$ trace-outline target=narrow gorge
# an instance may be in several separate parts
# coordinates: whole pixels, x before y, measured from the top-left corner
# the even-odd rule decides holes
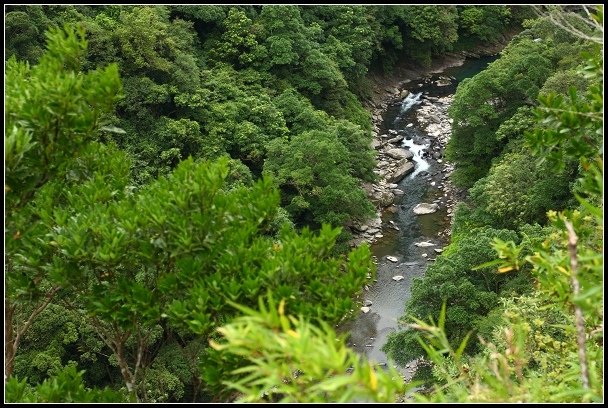
[[[449,66],[420,77],[402,80],[397,86],[384,88],[388,96],[373,110],[374,126],[373,146],[378,152],[376,173],[379,177],[379,182],[365,184],[367,194],[381,210],[370,222],[354,227],[359,232],[350,244],[354,246],[369,242],[378,268],[375,280],[368,274],[369,281],[363,290],[361,312],[354,320],[344,323],[340,329],[350,332],[349,346],[382,366],[386,366],[387,358],[382,349],[389,333],[396,329],[410,292],[413,279],[423,275],[428,264],[434,261],[449,241],[451,218],[459,195],[448,179],[454,167],[443,159],[443,151],[450,137],[451,125],[448,110],[458,83],[484,69],[497,55],[452,61],[453,66]],[[415,361],[399,368],[405,378],[410,378],[414,370]]]

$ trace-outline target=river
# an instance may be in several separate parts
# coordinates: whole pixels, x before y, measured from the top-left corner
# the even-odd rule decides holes
[[[465,61],[463,65],[446,69],[441,73],[408,82],[405,88],[411,92],[404,101],[395,100],[384,113],[381,132],[396,131],[405,136],[401,146],[414,153],[415,170],[398,183],[405,194],[394,201],[398,208],[396,213],[384,212],[382,216],[382,237],[371,245],[371,250],[377,261],[377,281],[371,282],[363,293],[363,300],[371,303],[369,312],[361,314],[340,326],[339,332],[349,332],[348,345],[374,362],[384,365],[388,358],[381,349],[389,333],[397,329],[399,318],[403,315],[405,302],[409,299],[414,278],[422,276],[427,267],[438,254],[433,250],[443,248],[450,237],[441,233],[449,229],[448,203],[452,203],[452,196],[444,188],[446,163],[429,155],[433,137],[425,132],[425,126],[418,121],[416,111],[431,99],[454,94],[459,82],[482,70],[498,56],[489,56]],[[418,203],[438,203],[439,208],[435,213],[424,215],[415,215],[412,210]],[[441,77],[452,77],[450,85],[438,86]],[[433,243],[434,247],[419,247],[413,244],[423,241]],[[405,367],[396,367],[408,378],[412,370]],[[390,261],[387,256],[397,257],[397,262]],[[393,276],[403,276],[403,280],[395,281]]]

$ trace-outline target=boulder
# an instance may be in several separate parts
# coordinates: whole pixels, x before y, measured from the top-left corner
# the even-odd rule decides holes
[[[375,139],[373,139],[370,145],[372,149],[379,149],[382,145],[383,144],[379,141]]]
[[[396,183],[400,181],[408,174],[414,171],[414,167],[415,167],[414,163],[410,162],[406,162],[402,164],[392,173],[392,174],[388,176],[388,182],[392,183]]]
[[[403,89],[400,93],[399,97],[403,99],[404,98],[406,98],[409,94],[410,93],[409,90],[405,89]]]
[[[440,253],[444,250],[442,249],[436,248],[433,250],[437,253]]]
[[[370,226],[364,224],[362,225],[354,225],[353,228],[358,231],[361,232],[365,232],[369,227]]]
[[[397,213],[399,210],[397,206],[393,205],[391,205],[385,210],[388,211],[391,213]],[[398,195],[396,192],[395,195]]]
[[[420,203],[414,207],[413,212],[418,215],[430,214],[436,212],[439,206],[438,205],[434,203],[430,204],[426,203]]]
[[[396,275],[398,276],[394,276],[391,278],[395,281],[400,281],[404,279],[404,276],[400,275]]]
[[[393,193],[389,191],[376,191],[378,192],[374,192],[371,196],[371,200],[372,202],[381,206],[384,207],[390,206],[393,202],[395,197]]]
[[[386,151],[386,154],[390,157],[394,159],[410,159],[413,157],[413,153],[408,150],[400,148],[393,148]]]
[[[397,262],[398,260],[399,259],[393,256],[386,256],[387,260],[391,261],[392,262]]]
[[[370,308],[365,306],[363,307],[361,307],[361,311],[364,313],[368,313],[370,310]]]
[[[413,244],[418,247],[428,247],[435,246],[435,244],[428,242],[421,242]]]
[[[387,142],[393,144],[397,144],[401,142],[404,138],[404,136],[403,135],[399,135],[395,137],[388,140]]]

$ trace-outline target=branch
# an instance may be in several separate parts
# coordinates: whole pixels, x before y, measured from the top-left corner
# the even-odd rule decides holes
[[[60,287],[55,287],[45,296],[45,300],[30,314],[30,316],[21,329],[17,331],[17,334],[14,341],[14,348],[17,349],[18,344],[22,335],[24,334],[31,325],[36,317],[46,308],[51,301],[54,296],[60,289]]]
[[[586,340],[585,329],[585,322],[581,307],[574,303],[575,313],[575,321],[577,337],[579,361],[581,366],[581,373],[583,388],[589,389],[589,377],[586,354],[586,348],[585,344]],[[577,276],[578,263],[577,254],[577,244],[578,238],[571,223],[567,220],[563,220],[568,231],[568,247],[570,255],[570,262],[572,273],[572,282],[574,297],[578,296],[580,292],[580,285]]]
[[[557,11],[555,9],[544,12],[540,6],[532,6],[532,8],[539,17],[545,17],[556,26],[577,37],[586,40],[594,42],[599,44],[603,44],[603,35],[596,35],[590,35],[573,26],[565,17],[567,15],[570,17],[575,18],[586,25],[590,28],[599,30],[603,34],[603,26],[594,20],[586,6],[582,6],[589,19],[585,18],[575,13],[568,12],[561,8]]]

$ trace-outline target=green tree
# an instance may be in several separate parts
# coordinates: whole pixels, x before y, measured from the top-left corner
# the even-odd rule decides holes
[[[501,58],[490,64],[487,69],[481,72],[474,77],[466,79],[460,83],[450,109],[450,115],[454,121],[451,138],[446,150],[446,157],[457,165],[452,180],[460,187],[471,187],[475,181],[486,175],[493,158],[499,155],[508,140],[496,138],[496,132],[502,123],[514,115],[519,107],[534,100],[543,84],[553,69],[551,60],[545,56],[548,45],[523,39],[511,44],[503,51]]]
[[[514,240],[516,236],[515,232],[508,230],[496,230],[488,227],[475,229],[474,233],[461,236],[446,249],[428,269],[424,277],[415,279],[412,289],[412,296],[406,305],[404,320],[410,322],[412,318],[427,319],[429,315],[436,321],[443,302],[447,302],[448,306],[445,325],[451,344],[460,344],[469,331],[476,329],[476,322],[483,318],[493,309],[498,306],[500,290],[507,282],[509,277],[496,274],[492,268],[472,270],[476,266],[494,259],[494,253],[490,244],[495,237]],[[404,364],[413,359],[424,356],[424,351],[418,343],[416,331],[407,330],[391,334],[385,347],[388,355],[400,364]],[[476,345],[472,341],[469,345],[469,352],[473,352]]]
[[[116,403],[125,402],[124,395],[106,388],[101,390],[99,389],[89,389],[84,386],[82,377],[83,371],[78,372],[74,366],[68,366],[55,376],[33,387],[27,384],[25,379],[20,381],[13,377],[8,380],[5,385],[5,401],[11,403],[81,403],[85,402],[106,403]]]
[[[372,212],[372,208],[357,180],[351,175],[352,169],[348,150],[340,141],[336,135],[325,131],[309,131],[293,137],[288,141],[281,139],[274,139],[268,146],[268,158],[265,164],[264,171],[274,176],[283,191],[283,202],[298,225],[320,225],[325,222],[335,226],[343,225],[350,220],[363,220]]]
[[[229,324],[217,329],[222,336],[222,342],[212,342],[211,346],[223,353],[237,355],[247,360],[248,365],[233,371],[231,380],[226,380],[225,384],[240,393],[239,402],[345,402],[354,401],[394,402],[397,395],[403,393],[407,388],[396,370],[391,366],[388,371],[378,370],[350,349],[346,348],[342,339],[338,337],[332,328],[321,322],[319,328],[302,317],[298,319],[285,313],[285,299],[281,300],[277,308],[270,295],[267,307],[260,298],[259,311],[235,305],[244,314]]]
[[[499,6],[491,5],[489,6],[463,6],[459,9],[458,16],[458,22],[459,28],[465,36],[472,36],[484,41],[496,41],[499,37],[501,32],[509,25],[511,14],[511,8],[507,6]]]
[[[79,72],[80,62],[86,48],[83,31],[66,28],[67,31],[53,30],[48,33],[48,51],[34,68],[11,57],[7,65],[5,140],[6,176],[5,182],[6,214],[5,242],[7,260],[5,306],[5,369],[8,376],[12,373],[14,359],[20,340],[36,318],[49,304],[61,287],[49,277],[53,272],[43,264],[49,255],[49,248],[39,245],[38,239],[44,235],[39,216],[32,207],[37,193],[53,180],[73,177],[74,157],[95,148],[91,145],[103,123],[103,115],[110,112],[121,88],[116,65],[83,74]],[[45,209],[52,212],[52,206]]]

